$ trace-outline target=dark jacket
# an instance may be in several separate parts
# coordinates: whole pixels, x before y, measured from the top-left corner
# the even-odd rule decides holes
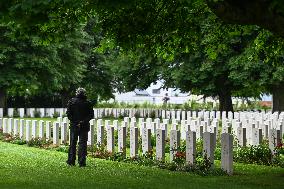
[[[71,129],[77,127],[78,124],[81,123],[80,129],[85,130],[90,130],[89,122],[92,118],[93,120],[94,114],[92,104],[88,101],[87,100],[85,96],[76,96],[76,97],[69,100],[67,107],[67,116],[71,123],[70,127]]]

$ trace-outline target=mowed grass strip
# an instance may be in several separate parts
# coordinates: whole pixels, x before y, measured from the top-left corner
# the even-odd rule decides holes
[[[0,142],[0,188],[5,189],[9,188],[13,189],[18,188],[39,188],[43,189],[58,188],[164,188],[227,188],[231,189],[238,188],[273,188],[277,189],[284,188],[284,168],[254,165],[234,164],[235,168],[235,176],[201,176],[189,173],[179,172],[173,172],[156,168],[139,166],[132,164],[96,159],[88,159],[87,163],[87,167],[83,168],[75,167],[70,167],[65,164],[67,154],[65,153],[40,149]]]

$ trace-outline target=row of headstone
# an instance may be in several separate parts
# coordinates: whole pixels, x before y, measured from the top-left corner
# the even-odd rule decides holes
[[[97,120],[96,131],[97,129],[97,145],[100,146],[104,143],[104,133],[106,132],[107,143],[106,146],[108,151],[112,153],[116,152],[120,152],[126,157],[127,155],[125,150],[126,148],[126,142],[127,134],[129,134],[130,142],[130,148],[129,157],[133,158],[138,156],[139,142],[139,135],[141,136],[142,146],[142,153],[146,154],[151,151],[153,147],[151,141],[152,136],[153,138],[153,128],[149,127],[146,122],[141,122],[140,127],[134,121],[133,117],[130,121],[129,118],[125,118],[120,124],[112,125],[110,121],[106,120],[104,125],[101,119]],[[230,174],[234,173],[233,172],[233,136],[228,133],[223,133],[222,136],[222,151],[221,155],[222,155],[221,165],[223,170]],[[154,133],[154,137],[156,137],[156,159],[159,161],[165,161],[165,146],[167,137],[166,124],[157,125]],[[185,133],[186,149],[186,164],[195,164],[196,162],[196,132],[189,129]],[[216,145],[216,134],[208,132],[203,132],[203,155],[209,159],[213,169],[214,167],[214,152]],[[169,132],[170,146],[170,161],[174,161],[179,150],[181,138],[181,131],[174,124]],[[117,150],[115,150],[114,135],[116,129],[118,133]]]
[[[261,112],[231,112],[209,111],[202,110],[200,111],[192,111],[174,110],[152,109],[135,109],[125,108],[127,109],[121,108],[94,108],[94,118],[112,117],[116,118],[123,117],[145,117],[143,118],[152,117],[166,119],[174,119],[179,121],[184,120],[189,120],[190,118],[197,119],[195,118],[207,119],[207,118],[211,119],[215,118],[220,119],[226,118],[230,120],[234,119],[242,119],[245,117],[249,117],[257,115],[264,118],[270,117],[277,120],[277,116],[282,114],[277,113],[273,113],[269,112],[267,113],[263,111]],[[9,117],[13,117],[14,111],[17,110],[21,118],[22,117],[26,116],[30,117],[34,117],[34,112],[36,111],[40,113],[41,117],[52,117],[55,112],[62,117],[66,112],[66,108],[25,108],[27,109],[21,108],[8,108],[7,112]],[[0,117],[3,117],[3,110],[4,109],[0,108]]]
[[[14,117],[15,115],[15,111],[17,111],[18,116],[21,118],[27,117],[31,117],[31,118],[35,117],[36,112],[38,113],[39,117],[53,117],[55,113],[56,114],[61,117],[66,113],[66,108],[25,108],[8,108],[7,111],[7,116],[10,117]],[[0,108],[0,117],[3,117],[3,108]]]
[[[26,141],[31,141],[29,140],[37,138],[41,139],[52,140],[55,145],[63,144],[68,143],[68,122],[65,117],[64,121],[60,121],[60,119],[54,122],[49,121],[37,120],[26,120],[22,119],[4,118],[0,118],[0,129],[2,129],[4,134],[5,133],[6,133],[19,138]],[[58,135],[61,133],[61,136]]]
[[[139,108],[141,109],[129,108],[94,108],[94,118],[112,117],[116,118],[121,117],[145,117],[143,118],[152,117],[166,119],[186,120],[188,120],[188,118],[198,118],[196,117],[205,118],[218,118],[216,119],[224,118],[233,119],[231,118],[236,118],[240,117],[240,114],[244,113],[248,113],[246,112],[234,112],[207,111],[203,110],[199,111],[193,111],[175,110],[153,109],[147,109]],[[264,114],[267,112],[263,111],[260,113]]]
[[[239,120],[233,119],[232,120],[226,119],[219,120],[215,118],[213,119],[200,119],[199,117],[195,119],[191,118],[187,120],[171,120],[165,119],[161,120],[158,118],[154,119],[150,118],[140,118],[136,119],[135,117],[130,118],[126,116],[120,125],[125,125],[138,127],[139,132],[141,137],[144,129],[146,128],[151,130],[152,135],[156,135],[157,129],[161,128],[165,130],[165,134],[166,138],[170,135],[169,131],[169,127],[174,130],[180,130],[180,139],[185,140],[187,131],[196,131],[196,139],[203,139],[205,132],[209,132],[214,134],[215,139],[220,138],[222,133],[229,133],[233,135],[237,142],[239,147],[252,145],[257,146],[262,144],[263,139],[268,140],[272,150],[274,150],[277,145],[281,143],[281,140],[283,132],[282,126],[284,121],[279,121],[279,127],[276,128],[277,124],[273,126],[265,125],[265,132],[262,132],[263,129],[258,127],[243,124]],[[110,120],[106,120],[105,123],[106,126],[113,125],[115,130],[117,130],[119,124],[118,120],[114,120],[112,124]],[[102,126],[102,120],[98,118],[98,122],[99,120]],[[221,131],[219,131],[220,125],[221,127]]]

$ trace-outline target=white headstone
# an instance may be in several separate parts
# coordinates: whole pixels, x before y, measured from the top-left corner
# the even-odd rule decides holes
[[[166,119],[171,119],[171,112],[170,111],[166,111],[167,115],[166,113]]]
[[[92,124],[90,124],[90,131],[88,133],[88,143],[87,141],[88,145],[90,145],[92,148],[94,145],[94,138],[95,126],[94,121],[90,120],[92,121]]]
[[[176,120],[181,120],[181,111],[179,109],[176,113]]]
[[[20,119],[20,123],[19,136],[21,139],[24,139],[24,132],[25,128],[24,130],[25,124],[24,125],[25,120],[24,119]]]
[[[3,127],[3,133],[8,133],[8,118],[3,118],[3,125],[2,123]]]
[[[44,122],[45,121],[41,120],[39,122],[39,138],[42,138],[40,139],[44,138]]]
[[[137,127],[137,123],[135,122],[130,122],[130,127]],[[127,122],[125,122],[126,124],[127,126]]]
[[[127,128],[129,126],[130,122],[130,118],[128,117],[124,117],[124,122],[128,123],[127,124]]]
[[[137,156],[138,154],[138,128],[136,127],[130,127],[130,157],[132,158]]]
[[[19,130],[18,131],[19,123],[19,119],[14,119],[13,130],[14,137],[15,135],[16,137],[19,133],[18,134]]]
[[[252,131],[252,145],[257,146],[260,144],[261,144],[262,140],[262,129],[258,128],[253,128]]]
[[[104,138],[104,126],[102,125],[97,125],[97,145],[99,148],[102,144],[103,146],[104,140],[103,142]]]
[[[61,117],[57,117],[57,121],[59,124],[59,126],[61,126],[63,121],[63,118]]]
[[[103,120],[102,119],[98,119],[97,122],[97,126],[103,125]]]
[[[8,117],[13,117],[14,112],[14,108],[8,108]]]
[[[26,120],[26,141],[30,141],[31,137],[31,120]]]
[[[173,123],[171,129],[172,130],[178,130],[178,125],[175,123]]]
[[[161,129],[157,129],[156,140],[156,158],[159,162],[160,161],[164,162],[165,160],[165,138],[166,134],[165,136],[165,130]]]
[[[269,132],[269,147],[273,154],[275,153],[275,150],[276,146],[280,144],[281,140],[280,134],[280,130],[274,129],[270,129]]]
[[[180,146],[180,131],[178,130],[171,130],[170,133],[170,161],[173,161],[175,158],[177,151],[178,153],[178,149]]]
[[[59,145],[59,123],[57,122],[53,122],[53,144],[55,145]]]
[[[216,118],[219,119],[221,118],[221,113],[222,112],[218,111],[216,113]]]
[[[203,133],[204,135],[203,130],[203,126],[202,125],[198,126],[197,124],[196,129],[197,140],[198,139],[200,139],[198,140],[203,139]]]
[[[50,140],[52,136],[51,135],[51,121],[46,121],[46,139],[49,140]]]
[[[38,137],[38,127],[37,120],[32,120],[32,138],[34,138]]]
[[[191,115],[191,111],[187,111],[187,120],[191,119],[192,118]]]
[[[164,110],[162,110],[162,119],[165,119],[166,117],[166,111]]]
[[[181,114],[181,118],[182,120],[186,120],[187,119],[186,116],[186,111],[182,111]]]
[[[269,127],[268,123],[265,123],[264,126],[264,138],[268,139],[268,135]]]
[[[131,121],[130,119],[131,122],[136,122],[136,117],[131,117]]]
[[[240,126],[240,127],[237,128],[237,141],[239,146],[242,147],[246,146],[246,128]]]
[[[151,131],[152,135],[155,135],[156,133],[156,129],[158,128],[157,124],[158,126],[157,122],[152,122],[151,125]]]
[[[61,144],[66,144],[68,140],[67,139],[67,133],[68,135],[67,130],[68,126],[67,128],[67,122],[62,122],[61,127]]]
[[[191,165],[195,164],[196,150],[196,132],[192,131],[186,131],[186,162],[187,164],[191,164]]]
[[[186,120],[181,120],[181,130],[180,128],[181,132],[181,139],[184,140],[185,140],[186,136],[186,131],[190,130],[190,127],[188,127],[189,125],[187,127]]]
[[[119,127],[118,130],[118,152],[121,152],[122,153],[124,158],[126,157],[126,143],[127,131],[126,127]]]
[[[8,121],[8,133],[11,134],[13,133],[13,118],[9,118]]]
[[[213,165],[210,167],[214,168],[214,145],[215,147],[214,141],[215,143],[214,139],[214,135],[213,133],[205,132],[203,134],[203,156],[207,157],[211,163]]]
[[[114,120],[113,122],[113,126],[115,130],[118,130],[119,126],[119,124],[118,120]]]
[[[171,112],[171,119],[176,119],[175,113],[176,115],[176,113],[173,109]]]
[[[221,168],[225,171],[230,175],[234,174],[233,173],[233,136],[227,133],[223,133],[221,136]]]
[[[23,108],[18,108],[18,110],[20,118],[23,118],[25,115],[25,109]]]
[[[142,131],[142,153],[144,154],[148,153],[152,150],[151,143],[151,129],[147,128],[143,128]]]
[[[164,123],[162,124],[161,125],[161,129],[165,131],[165,136],[167,139],[168,135],[168,124]]]
[[[114,145],[115,147],[114,142],[114,127],[110,125],[107,129],[107,151],[111,153],[114,153]]]

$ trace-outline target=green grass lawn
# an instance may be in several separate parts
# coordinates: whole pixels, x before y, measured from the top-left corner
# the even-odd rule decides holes
[[[64,163],[68,154],[60,152],[34,148],[12,144],[0,142],[0,189],[12,188],[30,188],[50,189],[59,188],[164,188],[227,188],[231,189],[250,188],[273,188],[277,189],[284,188],[284,169],[280,168],[263,166],[238,164],[234,164],[235,176],[202,176],[181,172],[173,172],[156,168],[137,166],[137,165],[97,159],[88,159],[86,168],[73,167],[69,167]]]

